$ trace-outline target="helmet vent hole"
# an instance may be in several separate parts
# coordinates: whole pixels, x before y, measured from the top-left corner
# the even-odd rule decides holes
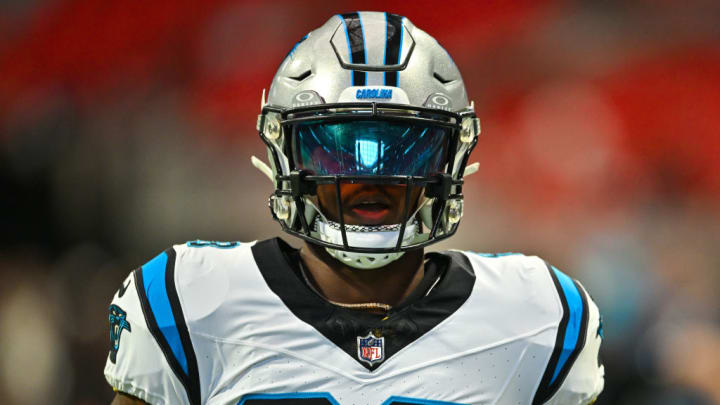
[[[312,70],[308,70],[296,76],[290,76],[289,78],[293,80],[295,80],[299,82],[302,81],[308,77],[312,74]]]
[[[433,75],[434,78],[444,85],[453,81],[453,80],[446,79],[436,72]]]

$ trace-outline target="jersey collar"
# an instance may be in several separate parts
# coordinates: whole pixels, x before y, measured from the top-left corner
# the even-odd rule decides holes
[[[424,278],[409,296],[385,315],[333,305],[315,293],[303,280],[299,266],[299,252],[278,237],[256,243],[251,249],[259,269],[268,286],[297,318],[310,325],[370,371],[375,370],[396,353],[435,327],[462,306],[470,295],[475,281],[475,276],[468,260],[461,252],[428,253]],[[369,335],[384,337],[384,359],[371,365],[356,358],[358,338]]]

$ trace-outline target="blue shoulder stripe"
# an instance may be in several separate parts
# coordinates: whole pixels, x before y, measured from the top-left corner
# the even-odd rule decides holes
[[[588,324],[588,304],[584,293],[577,283],[568,276],[553,266],[546,264],[562,303],[563,313],[558,330],[554,348],[547,366],[535,395],[534,404],[541,404],[550,399],[561,385],[571,368],[575,360],[584,346]]]
[[[188,373],[187,358],[181,341],[180,336],[172,309],[170,305],[166,283],[165,281],[168,256],[165,251],[142,267],[145,294],[157,325],[175,358],[179,363],[186,376]]]
[[[552,268],[556,275],[562,288],[565,298],[568,303],[569,317],[565,333],[562,350],[552,378],[550,382],[552,384],[557,378],[560,371],[564,367],[573,351],[577,348],[580,343],[580,333],[583,314],[585,307],[578,288],[570,277],[563,273],[553,266]]]
[[[172,370],[183,384],[191,404],[200,404],[200,398],[199,377],[196,358],[177,293],[174,280],[175,252],[171,247],[148,262],[135,272],[136,285],[142,308],[148,327],[156,341],[159,345]]]

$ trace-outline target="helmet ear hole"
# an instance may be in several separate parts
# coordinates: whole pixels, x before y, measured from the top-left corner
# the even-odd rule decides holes
[[[442,84],[445,85],[453,81],[453,80],[443,78],[439,73],[435,72],[434,74],[433,72],[433,77]]]
[[[312,71],[311,70],[307,70],[307,71],[293,77],[292,76],[290,77],[289,78],[298,82],[301,82],[307,78],[312,74]]]

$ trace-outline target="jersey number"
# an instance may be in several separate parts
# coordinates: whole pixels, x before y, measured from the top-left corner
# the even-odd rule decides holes
[[[272,394],[251,394],[243,396],[237,405],[276,405],[287,404],[310,405],[340,405],[331,394],[324,392],[316,393],[294,393]],[[392,396],[383,402],[382,405],[458,405],[458,404],[450,402]]]

